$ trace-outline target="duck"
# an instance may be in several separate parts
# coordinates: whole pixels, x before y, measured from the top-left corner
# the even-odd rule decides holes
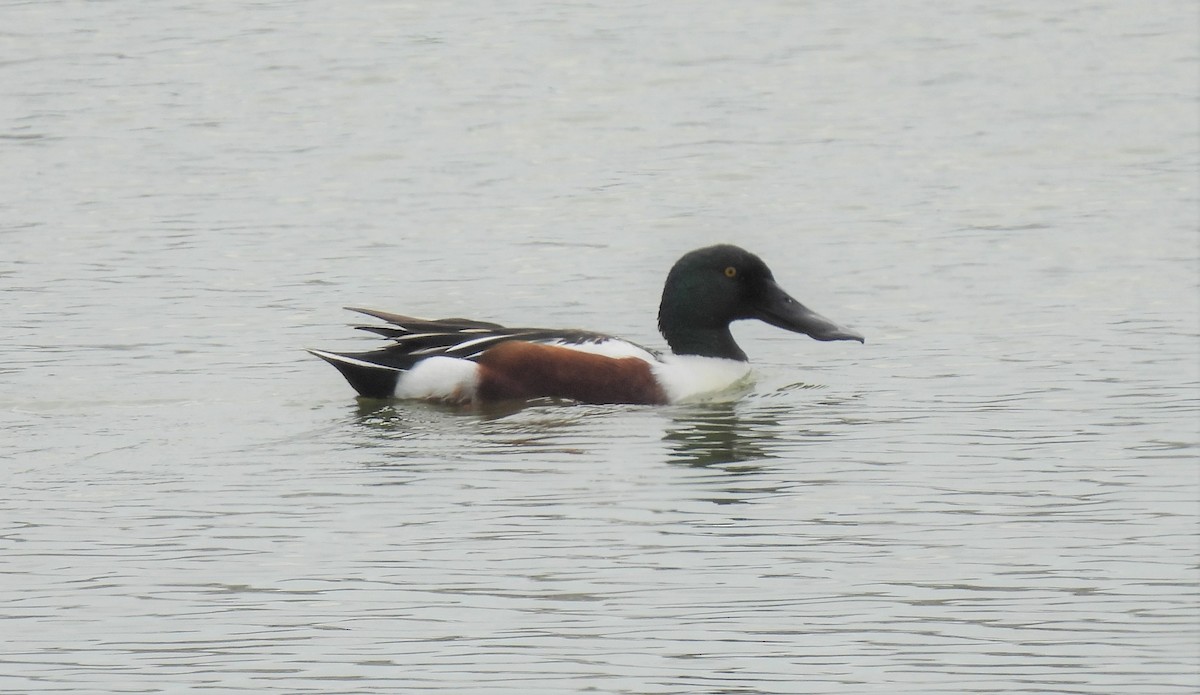
[[[508,327],[495,323],[462,318],[427,319],[365,308],[345,307],[384,323],[356,326],[392,341],[381,348],[362,352],[307,351],[336,367],[361,398],[422,400],[466,405],[547,399],[593,404],[663,405],[710,399],[745,384],[752,374],[747,355],[734,340],[729,327],[733,322],[753,319],[821,341],[866,341],[863,336],[805,307],[778,285],[770,268],[756,255],[732,244],[718,244],[687,252],[669,269],[662,294],[656,323],[670,351],[656,351],[620,338],[587,330]]]

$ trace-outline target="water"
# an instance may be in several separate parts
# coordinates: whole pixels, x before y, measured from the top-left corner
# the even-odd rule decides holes
[[[5,7],[0,58],[0,316],[0,421],[3,425],[0,688],[9,692],[77,691],[802,693],[885,692],[1191,693],[1200,687],[1197,549],[1200,545],[1200,208],[1197,8],[1181,1],[1155,7],[1062,1],[1048,4],[801,3],[541,5],[33,3]],[[757,324],[735,330],[760,375],[753,391],[734,404],[662,407],[535,406],[470,412],[419,404],[359,405],[336,372],[300,348],[363,347],[341,305],[608,331],[648,344],[664,272],[683,251],[722,240],[759,252],[786,288],[815,309],[868,335],[867,345],[823,344]]]

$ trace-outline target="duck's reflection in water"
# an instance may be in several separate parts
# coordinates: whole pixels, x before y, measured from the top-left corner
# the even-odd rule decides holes
[[[673,414],[663,438],[669,447],[668,457],[671,462],[697,467],[720,466],[731,472],[749,472],[762,468],[764,459],[773,458],[768,444],[776,435],[778,424],[769,411],[758,411],[749,416],[738,413],[738,403],[711,403],[681,407]]]
[[[586,430],[579,436],[588,437],[586,422],[595,422],[597,415],[626,414],[624,406],[586,407],[582,413],[573,407],[530,409],[530,404],[504,404],[485,407],[467,407],[359,399],[355,414],[359,432],[368,436],[356,438],[360,446],[391,447],[402,440],[421,449],[443,446],[460,435],[472,441],[459,441],[460,446],[479,445],[479,436],[522,434],[526,437],[554,445],[537,451],[556,451],[566,425],[577,435],[580,425]],[[743,401],[648,408],[639,417],[663,416],[661,439],[667,462],[692,467],[711,467],[725,474],[747,474],[774,466],[789,448],[785,430],[791,408],[761,403],[749,404]],[[467,416],[472,425],[465,428],[460,420],[451,429],[459,435],[447,434],[446,417]],[[511,416],[534,411],[543,416],[513,420]],[[601,446],[602,439],[597,435],[597,447],[612,447],[611,439]]]

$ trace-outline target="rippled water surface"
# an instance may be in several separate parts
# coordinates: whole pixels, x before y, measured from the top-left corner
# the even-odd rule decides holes
[[[6,6],[0,37],[0,418],[4,483],[0,505],[0,691],[122,692],[1191,693],[1200,688],[1200,105],[1200,19],[1194,3],[1049,2],[1042,3],[507,3],[19,3]],[[664,272],[683,251],[723,240],[762,254],[783,286],[815,309],[868,335],[866,344],[820,343],[759,324],[735,329],[759,374],[755,388],[736,403],[661,407],[542,404],[475,411],[415,404],[357,402],[337,373],[301,349],[366,347],[342,305],[613,332],[650,345]]]

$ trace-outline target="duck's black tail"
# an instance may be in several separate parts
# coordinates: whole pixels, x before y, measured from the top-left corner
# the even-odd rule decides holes
[[[375,361],[385,352],[381,351],[362,353],[336,353],[312,349],[307,349],[310,353],[328,362],[338,369],[354,389],[363,397],[383,399],[393,397],[400,376],[406,369]]]

